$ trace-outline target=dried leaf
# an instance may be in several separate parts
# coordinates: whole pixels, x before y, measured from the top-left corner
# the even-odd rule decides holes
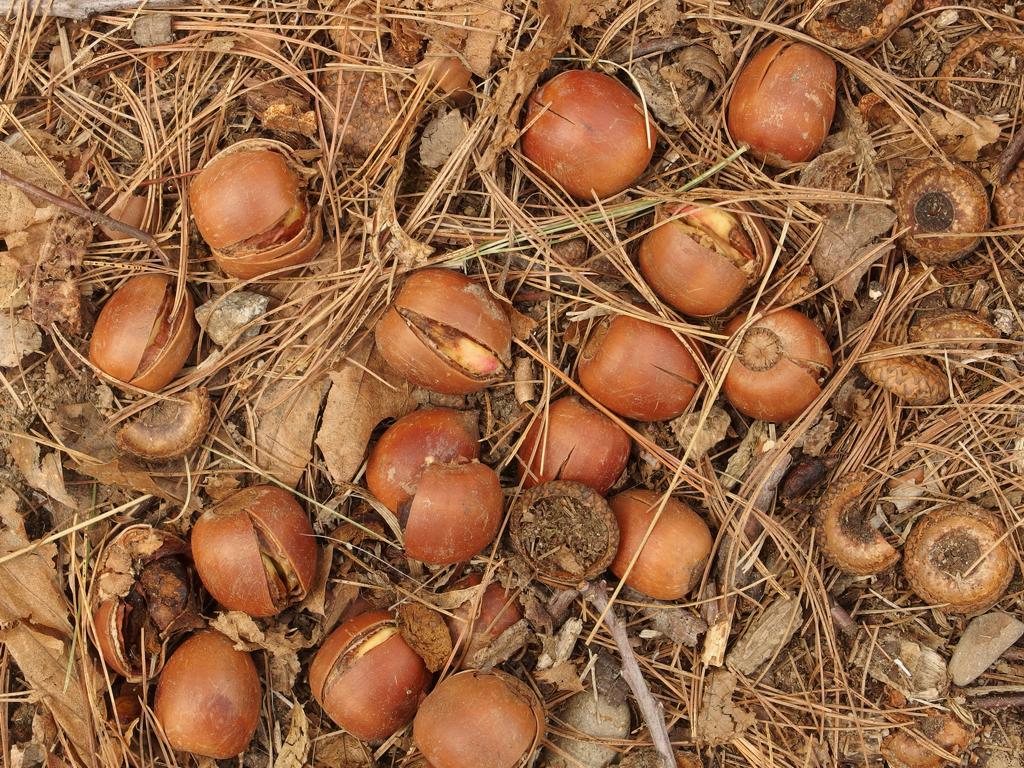
[[[699,741],[712,746],[727,744],[754,724],[755,720],[754,716],[734,703],[733,696],[736,690],[738,679],[735,673],[722,669],[712,671],[706,680],[700,708],[695,725],[695,734]]]
[[[35,266],[30,279],[29,290],[32,320],[45,329],[55,323],[76,334],[81,331],[82,323],[80,290],[76,281],[77,274],[82,264],[86,249],[93,239],[93,226],[83,219],[61,212],[50,221],[38,252],[33,254]]]
[[[409,384],[388,371],[382,359],[372,348],[372,341],[366,340],[358,347],[350,351],[348,358],[339,370],[330,373],[331,385],[316,442],[323,455],[329,473],[335,483],[348,483],[354,478],[362,462],[369,439],[375,427],[384,419],[401,417],[416,407]]]
[[[19,365],[23,358],[41,349],[42,337],[38,327],[30,320],[4,312],[0,316],[0,367],[13,367]]]
[[[257,464],[283,483],[290,486],[296,486],[312,456],[312,445],[321,403],[327,388],[326,380],[301,384],[293,381],[281,380],[268,387],[256,409],[257,422],[255,437],[258,450]]]
[[[465,667],[487,670],[506,661],[528,644],[534,636],[525,618],[507,629],[488,645],[477,652],[472,658],[465,661]]]
[[[83,671],[95,672],[87,656],[70,661],[73,631],[68,607],[55,565],[56,547],[51,544],[38,547],[14,559],[0,565],[0,639],[24,675],[27,686],[50,711],[69,742],[82,758],[98,753],[103,764],[114,765],[120,762],[102,727],[92,721],[90,713],[98,710],[90,699],[81,676]],[[0,555],[20,550],[29,544],[22,518],[17,509],[17,495],[4,487],[0,492]]]
[[[63,477],[59,454],[51,451],[40,459],[40,447],[35,441],[21,436],[12,436],[10,440],[9,452],[22,474],[26,482],[32,487],[72,510],[77,510],[78,504],[67,492]]]
[[[20,273],[20,263],[10,253],[0,250],[0,310],[19,309],[28,304],[27,281]]]
[[[533,675],[537,681],[554,687],[559,694],[568,693],[575,693],[585,690],[575,666],[570,661],[563,661],[549,668],[537,672]]]
[[[433,169],[440,168],[456,150],[467,136],[467,126],[458,110],[451,110],[443,114],[435,117],[424,127],[419,146],[419,155],[421,164],[425,167]]]
[[[296,700],[292,707],[289,731],[274,763],[274,768],[305,768],[308,764],[307,759],[311,745],[308,732],[309,728],[308,719],[302,706]]]
[[[9,185],[0,183],[0,238],[5,238],[10,234],[26,230],[33,225],[48,221],[56,214],[56,208],[48,204],[35,201],[23,192]],[[55,194],[61,192],[61,180],[53,175],[45,161],[33,156],[25,156],[6,143],[0,142],[0,168],[13,176],[33,184]]]
[[[796,442],[796,447],[801,447],[805,455],[819,457],[827,453],[832,444],[832,438],[838,426],[838,422],[831,413],[823,413],[818,419]]]
[[[685,450],[691,444],[689,456],[690,460],[698,460],[706,454],[726,437],[731,421],[727,412],[719,406],[713,406],[705,415],[701,412],[690,413],[673,420],[669,425],[681,447]]]
[[[632,73],[642,92],[646,104],[657,120],[666,125],[681,128],[689,125],[705,111],[710,96],[720,91],[725,82],[726,74],[718,58],[704,47],[693,45],[671,54],[668,63],[660,66],[652,62],[638,61],[632,64]]]
[[[767,422],[759,421],[754,421],[750,425],[746,434],[731,456],[722,475],[722,483],[725,488],[731,490],[738,484],[745,474],[755,457],[760,456],[770,433],[770,426]]]
[[[799,598],[785,593],[772,602],[747,628],[743,634],[735,643],[726,658],[727,665],[745,675],[752,675],[765,663],[776,655],[790,640],[802,624],[802,613]]]
[[[368,768],[376,764],[372,759],[372,751],[365,743],[346,733],[338,731],[317,738],[313,755],[313,762],[314,768]]]
[[[495,51],[504,52],[505,42],[515,23],[515,16],[504,11],[504,0],[432,0],[427,20],[420,25],[422,31],[430,40],[426,55],[448,55],[461,52],[461,58],[472,72],[482,78],[490,74]],[[440,23],[430,23],[429,18],[437,19]]]
[[[979,115],[968,118],[957,113],[951,113],[947,115],[933,114],[928,123],[928,127],[944,150],[956,159],[968,162],[974,162],[978,160],[980,150],[998,141],[1001,131],[998,125],[989,118]]]
[[[934,650],[900,633],[892,631],[882,631],[875,637],[862,640],[850,659],[856,665],[867,670],[868,674],[875,679],[894,688],[910,699],[934,700],[944,696],[949,684],[946,663],[941,655]]]
[[[309,647],[312,641],[306,640],[300,633],[280,624],[275,624],[264,630],[259,627],[251,617],[244,613],[233,611],[219,614],[209,625],[233,641],[237,649],[251,652],[261,650],[268,652],[270,656],[271,681],[275,689],[279,691],[291,690],[294,686],[301,668],[298,659],[298,651]]]
[[[404,640],[423,660],[430,672],[438,672],[448,663],[453,651],[451,636],[446,623],[439,613],[419,603],[405,603],[398,608],[398,626]]]
[[[812,255],[812,265],[823,282],[836,281],[836,288],[845,300],[852,300],[860,280],[874,262],[884,257],[893,247],[891,242],[880,247],[874,243],[875,239],[891,229],[896,220],[896,214],[888,207],[877,203],[841,209],[828,218]]]

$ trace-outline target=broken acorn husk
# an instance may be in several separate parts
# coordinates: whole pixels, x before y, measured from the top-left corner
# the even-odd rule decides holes
[[[1014,575],[1016,567],[1011,550],[1006,541],[1005,527],[995,514],[974,504],[963,502],[940,507],[925,514],[915,522],[904,546],[904,571],[912,589],[921,599],[948,613],[975,615],[986,611],[1003,597]]]
[[[810,3],[819,10],[807,23],[808,32],[824,44],[844,50],[854,50],[883,40],[904,22],[914,5],[914,0],[843,0],[824,6],[815,2]]]
[[[159,400],[116,432],[115,441],[120,450],[150,461],[163,461],[182,456],[194,450],[206,436],[210,420],[211,404],[206,387],[198,387],[176,396]]]
[[[191,548],[197,571],[205,587],[221,605],[230,610],[242,611],[254,617],[274,616],[287,606],[303,599],[311,586],[316,572],[319,547],[306,512],[291,493],[272,485],[257,485],[237,491],[202,514],[192,527]]]
[[[893,566],[900,559],[900,554],[871,522],[871,508],[865,508],[867,501],[865,494],[871,479],[867,473],[855,472],[843,476],[833,481],[821,498],[818,505],[818,522],[821,528],[824,552],[839,569],[848,574],[860,576],[877,574]]]
[[[607,501],[591,487],[575,481],[557,480],[542,483],[522,492],[510,511],[509,538],[514,549],[536,570],[538,579],[554,585],[575,585],[585,580],[594,578],[610,566],[619,545],[619,527]]]
[[[199,615],[199,597],[186,542],[171,533],[142,523],[121,529],[104,544],[96,560],[96,586],[92,596],[93,613],[92,630],[94,641],[108,667],[131,683],[154,679],[164,665],[167,646],[181,634],[202,625]]]
[[[473,666],[475,655],[485,649],[507,629],[524,618],[516,595],[496,582],[490,582],[473,597],[452,610],[447,622],[456,656],[458,670]],[[481,585],[484,579],[480,573],[473,573],[452,585],[452,590],[461,590]]]

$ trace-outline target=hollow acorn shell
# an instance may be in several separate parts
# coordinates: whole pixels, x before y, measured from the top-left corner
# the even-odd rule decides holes
[[[145,370],[140,369],[157,325],[170,308],[168,296],[173,293],[173,282],[169,276],[148,274],[131,277],[111,296],[101,310],[94,327],[89,350],[90,361],[104,372],[116,380],[147,391],[157,391],[173,380],[191,353],[198,334],[198,328],[193,315],[194,305],[191,295],[186,291],[179,313],[174,320],[165,344]]]
[[[316,576],[318,545],[306,512],[292,494],[275,486],[260,485],[243,489],[231,495],[199,517],[192,529],[191,546],[196,569],[205,587],[222,606],[258,617],[275,616],[287,603],[275,603],[261,554],[260,535],[265,536],[280,555],[286,558],[295,575],[302,595],[307,592]]]
[[[523,154],[571,196],[580,200],[609,197],[622,191],[634,183],[646,170],[653,154],[656,135],[638,96],[613,77],[598,72],[574,70],[560,73],[537,88],[528,100],[521,143]]]
[[[503,516],[504,500],[498,476],[491,468],[477,462],[431,464],[422,474],[416,492],[409,504],[405,532],[405,551],[410,558],[434,565],[452,564],[467,560],[480,552],[495,539]]]
[[[236,650],[230,640],[219,632],[205,631],[191,636],[170,656],[158,683],[155,698],[154,713],[170,745],[177,750],[224,760],[239,754],[247,748],[257,727],[262,701],[262,691],[258,675],[250,654]]]
[[[466,412],[445,408],[422,408],[400,418],[383,433],[369,454],[366,470],[366,484],[375,497],[396,514],[402,504],[412,498],[423,472],[429,464],[445,464],[461,459],[469,461],[479,458],[479,436],[475,412]]]
[[[730,135],[737,144],[748,144],[754,157],[774,166],[783,166],[808,160],[817,153],[829,132],[836,106],[836,65],[831,57],[810,45],[778,39],[753,56],[737,77],[728,105],[727,122]]]
[[[357,738],[369,741],[385,739],[411,721],[431,677],[423,661],[397,632],[395,620],[385,611],[369,611],[347,621],[332,632],[318,651],[309,668],[309,684],[314,697],[332,720]],[[394,634],[368,650],[364,646],[376,633],[393,630]]]
[[[991,512],[973,504],[962,503],[945,506],[931,511],[916,521],[904,546],[904,570],[912,589],[919,597],[949,613],[972,615],[983,613],[993,606],[1005,593],[1014,575],[1016,568],[1012,552],[1005,540],[1005,529],[1001,521]]]
[[[544,710],[532,690],[522,682],[502,672],[465,671],[452,676],[441,682],[425,699],[417,712],[413,726],[413,741],[433,768],[513,768],[526,764],[544,733]]]
[[[658,421],[674,418],[682,413],[692,400],[702,376],[692,352],[667,328],[623,315],[603,318],[580,353],[578,364],[578,377],[582,386],[592,397],[610,410],[624,417],[644,421]]]
[[[710,554],[713,541],[709,528],[703,519],[687,505],[670,497],[665,503],[660,515],[640,554],[625,580],[629,586],[653,598],[664,600],[674,600],[684,597],[696,587],[700,580]],[[663,499],[662,494],[647,490],[631,490],[616,495],[608,501],[619,525],[620,539],[618,550],[610,568],[615,575],[622,578],[655,517]]]
[[[494,383],[495,379],[472,377],[439,354],[410,326],[399,310],[412,312],[428,320],[446,325],[489,350],[507,367],[511,359],[511,328],[508,316],[499,302],[484,288],[461,273],[446,269],[429,268],[415,271],[401,287],[394,301],[375,326],[376,348],[394,370],[413,383],[435,391],[450,394],[470,394]]]
[[[603,496],[624,471],[633,442],[622,429],[605,415],[573,396],[567,396],[557,400],[549,406],[545,415],[540,413],[527,432],[517,452],[519,477],[523,480],[523,488],[528,489],[548,480],[567,480],[585,483]]]
[[[864,576],[879,573],[893,566],[900,559],[900,554],[885,538],[880,531],[870,525],[865,518],[865,511],[859,508],[862,496],[870,481],[868,473],[856,472],[844,476],[834,481],[821,497],[818,507],[818,522],[822,529],[823,548],[827,556],[839,569],[848,574]]]

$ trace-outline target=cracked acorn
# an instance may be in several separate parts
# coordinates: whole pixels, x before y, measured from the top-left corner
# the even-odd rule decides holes
[[[747,205],[741,203],[732,210],[711,205],[709,201],[699,201],[693,204],[663,207],[658,214],[664,221],[656,225],[642,240],[638,255],[638,264],[645,281],[659,297],[684,314],[699,317],[710,317],[726,311],[738,302],[741,296],[763,276],[771,256],[771,242],[766,228]]]
[[[652,158],[657,134],[638,96],[615,78],[595,71],[571,70],[559,74],[537,87],[528,99],[521,140],[522,151],[528,160],[573,198],[583,201],[613,196],[634,184],[646,170]]]
[[[739,73],[728,101],[727,122],[729,134],[737,145],[749,145],[751,156],[772,166],[783,167],[808,160],[817,154],[829,132],[836,107],[836,65],[831,57],[812,46],[787,40],[777,40],[766,46],[751,58]]]
[[[305,264],[317,254],[324,239],[319,210],[310,208],[303,179],[307,174],[287,146],[278,142],[251,138],[231,145],[214,156],[193,180],[189,188],[189,200],[197,228],[210,249],[217,264],[227,275],[240,279],[254,279],[268,273]]]
[[[445,394],[470,394],[502,380],[511,365],[511,326],[504,308],[485,288],[457,271],[428,267],[412,273],[400,288],[393,302],[376,324],[375,337],[378,350],[392,369],[414,384]]]
[[[350,619],[332,632],[317,651],[309,668],[309,685],[315,699],[334,722],[358,738],[369,741],[381,741],[410,722],[432,678],[423,661],[402,637],[396,621],[388,612],[370,611]]]
[[[800,416],[821,392],[821,382],[831,373],[833,365],[832,353],[822,333],[810,319],[794,309],[782,309],[767,314],[742,331],[745,317],[737,316],[725,326],[724,332],[733,336],[741,333],[735,355],[725,376],[722,390],[728,400],[738,411],[752,418],[778,423],[790,421]]]
[[[105,303],[95,323],[89,347],[89,359],[97,367],[113,379],[139,389],[154,392],[160,390],[174,379],[191,353],[199,331],[193,316],[193,299],[187,290],[177,313],[172,316],[175,294],[173,281],[168,276],[147,274],[130,277]]]
[[[629,458],[632,442],[628,435],[609,418],[575,396],[569,395],[552,402],[544,413],[538,414],[525,434],[517,452],[518,474],[525,490],[550,480],[566,480],[580,482],[593,488],[600,494],[605,494],[624,472]]]
[[[312,584],[316,571],[319,547],[306,512],[292,494],[275,486],[257,485],[238,491],[205,512],[196,521],[192,528],[191,547],[196,569],[205,587],[216,600],[227,609],[241,611],[255,617],[274,616],[289,605],[302,600]]]

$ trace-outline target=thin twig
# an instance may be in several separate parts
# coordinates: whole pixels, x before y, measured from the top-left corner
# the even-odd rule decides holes
[[[604,622],[610,633],[622,658],[622,678],[629,686],[636,701],[642,717],[650,732],[653,744],[661,758],[664,768],[677,768],[665,720],[663,705],[652,694],[643,675],[629,640],[625,627],[609,603],[606,583],[601,581],[589,585],[582,593],[604,617]]]
[[[1002,695],[992,695],[970,700],[970,706],[973,708],[991,710],[996,709],[1019,708],[1024,707],[1024,694],[1006,694]]]
[[[0,169],[0,182],[9,184],[27,194],[40,199],[94,223],[128,235],[146,244],[164,264],[168,264],[167,256],[153,236],[144,231],[73,201],[54,194],[43,188]]]
[[[611,62],[621,64],[655,54],[669,53],[692,44],[692,36],[670,36],[666,37],[648,39],[635,45],[621,49],[607,58]]]
[[[1010,175],[1016,167],[1024,154],[1024,129],[1019,129],[1013,138],[1004,150],[999,157],[997,181],[1001,184],[1005,183]]]

